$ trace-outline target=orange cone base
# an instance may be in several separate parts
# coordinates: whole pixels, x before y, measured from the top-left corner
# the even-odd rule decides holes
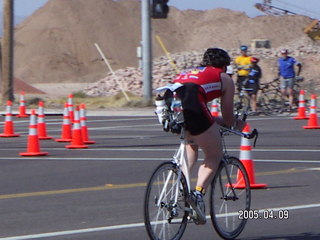
[[[56,142],[71,142],[72,141],[71,137],[70,139],[55,139]]]
[[[0,137],[18,137],[21,135],[17,134],[8,134],[2,133],[4,134],[0,134]]]
[[[26,114],[19,114],[17,115],[16,116],[16,117],[21,118],[26,118],[30,116]]]
[[[301,117],[298,116],[293,118],[295,120],[306,120],[310,118],[308,117]]]
[[[24,153],[20,153],[21,156],[43,156],[48,155],[48,152],[26,152]]]
[[[69,149],[77,149],[88,148],[88,146],[86,145],[66,145],[65,147]]]
[[[82,141],[86,144],[95,144],[97,142],[95,141],[87,140],[89,141]]]
[[[267,184],[262,184],[264,183],[258,184],[254,183],[256,184],[250,184],[250,188],[253,189],[260,189],[267,188]],[[235,184],[235,188],[238,189],[244,189],[245,187],[245,185],[243,184]]]
[[[320,129],[320,126],[303,126],[304,129]]]
[[[39,138],[38,136],[39,140],[49,140],[53,138],[54,137],[46,136],[39,136]]]

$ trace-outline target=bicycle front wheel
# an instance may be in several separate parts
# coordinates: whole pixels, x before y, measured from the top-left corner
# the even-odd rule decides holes
[[[241,233],[244,228],[247,220],[239,215],[241,211],[247,211],[250,209],[251,195],[249,181],[247,173],[243,165],[240,160],[234,157],[230,157],[223,160],[220,165],[211,185],[210,202],[210,211],[212,223],[215,229],[220,236],[225,239],[234,239]]]
[[[245,111],[246,112],[250,110],[250,97],[248,95],[240,96],[238,95],[240,94],[235,94],[234,109],[235,112],[241,112],[241,110]]]
[[[150,239],[159,240],[177,240],[181,238],[187,225],[188,209],[189,207],[186,201],[186,197],[188,193],[187,185],[184,175],[181,170],[179,178],[179,168],[172,162],[165,162],[156,168],[150,179],[146,190],[144,206],[144,212],[145,226]]]

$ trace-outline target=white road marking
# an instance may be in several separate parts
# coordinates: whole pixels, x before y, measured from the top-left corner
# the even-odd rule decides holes
[[[97,158],[93,157],[89,158],[83,158],[79,157],[75,158],[62,157],[64,158],[58,157],[20,157],[16,156],[18,157],[0,157],[0,160],[24,160],[29,159],[42,161],[47,160],[69,161],[169,161],[173,159],[171,157],[159,158],[150,157],[146,158],[147,157],[136,158],[122,157],[124,158],[119,157],[105,158]],[[274,160],[266,159],[254,159],[253,162],[270,163],[309,163],[320,164],[320,161],[316,160],[290,160],[272,159]],[[203,161],[202,157],[198,160]]]
[[[144,227],[144,223],[134,223],[130,224],[125,224],[109,226],[99,227],[93,228],[89,228],[74,230],[61,231],[57,232],[44,233],[29,235],[16,236],[10,237],[0,238],[0,240],[16,240],[35,239],[53,237],[69,235],[74,234],[80,234],[93,232],[108,231],[133,228]],[[320,207],[320,203],[316,203],[314,204],[298,205],[292,206],[288,206],[272,208],[259,209],[259,211],[275,211],[286,210],[290,211],[297,210],[313,208],[318,208]],[[209,215],[205,218],[210,219]]]

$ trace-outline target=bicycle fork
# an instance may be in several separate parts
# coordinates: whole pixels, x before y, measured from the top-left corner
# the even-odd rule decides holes
[[[230,176],[230,172],[227,166],[229,165],[225,162],[228,161],[224,158],[223,157],[222,164],[224,164],[224,169],[226,170],[226,174],[228,182],[226,190],[226,192],[224,191],[224,187],[222,181],[221,176],[219,176],[219,183],[222,196],[221,199],[227,200],[225,201],[231,200],[235,201],[239,199],[236,195],[236,193],[233,186],[234,185],[231,180]],[[231,191],[232,195],[227,192],[228,187],[229,188],[231,188]]]

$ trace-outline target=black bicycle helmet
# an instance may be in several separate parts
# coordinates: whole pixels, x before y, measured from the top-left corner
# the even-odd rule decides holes
[[[230,61],[231,61],[230,57],[226,51],[222,49],[218,48],[211,48],[207,49],[203,56],[203,59],[201,65],[202,66],[206,67],[209,66],[220,68],[226,67],[226,66],[230,65]]]

